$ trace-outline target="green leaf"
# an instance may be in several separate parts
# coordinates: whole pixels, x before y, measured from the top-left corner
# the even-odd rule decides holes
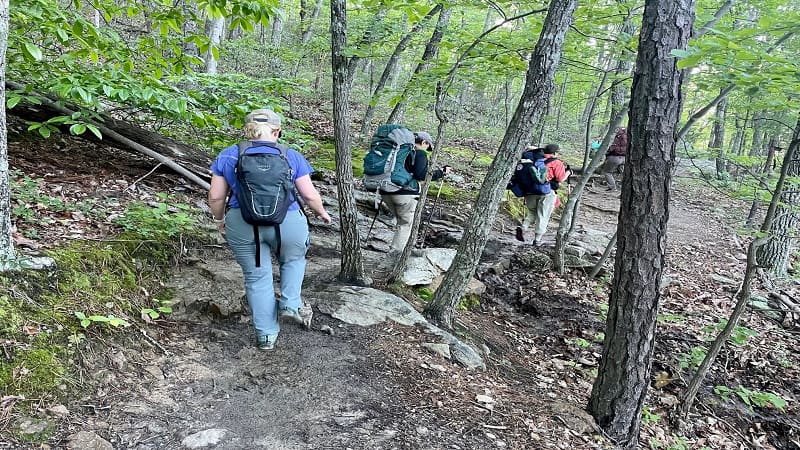
[[[37,61],[42,60],[42,52],[40,48],[32,43],[26,42],[24,45],[25,54],[29,57]]]
[[[86,126],[97,138],[102,140],[102,134],[98,127],[92,124],[87,123]]]
[[[12,95],[10,94],[7,100],[6,107],[11,110],[15,106],[21,101],[22,97],[17,95]]]
[[[86,130],[86,126],[85,125],[81,123],[76,123],[78,124],[73,124],[70,128],[70,130],[71,134],[75,135],[79,135],[83,134]]]

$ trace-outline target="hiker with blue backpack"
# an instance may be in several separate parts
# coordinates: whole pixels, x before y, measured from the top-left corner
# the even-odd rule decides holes
[[[364,159],[365,188],[378,194],[396,218],[396,229],[389,249],[390,259],[396,259],[397,255],[403,251],[411,233],[411,227],[420,192],[420,181],[424,181],[428,170],[428,157],[426,151],[433,147],[433,139],[429,133],[423,131],[412,133],[401,125],[390,125],[379,126],[370,142],[370,148]],[[438,180],[451,171],[449,165],[433,171],[432,180]]]
[[[225,237],[244,274],[246,296],[251,309],[258,348],[268,350],[273,349],[280,330],[279,318],[310,327],[311,307],[304,307],[301,297],[301,288],[304,277],[306,262],[305,258],[310,239],[308,222],[298,201],[302,200],[327,225],[333,220],[325,209],[320,195],[311,180],[312,167],[300,153],[276,142],[281,134],[281,118],[271,109],[257,109],[246,116],[244,128],[244,141],[223,150],[211,165],[212,177],[208,201],[215,224]],[[276,301],[273,285],[272,254],[276,256],[280,269],[280,298]]]
[[[560,184],[567,180],[570,174],[570,169],[556,156],[560,146],[556,144],[549,144],[543,148],[538,148],[530,146],[523,152],[521,159],[516,168],[508,187],[517,197],[524,197],[527,211],[521,226],[517,227],[515,235],[516,239],[525,242],[525,235],[530,227],[534,225],[534,236],[533,245],[540,246],[552,213],[557,204],[558,198],[556,192]]]

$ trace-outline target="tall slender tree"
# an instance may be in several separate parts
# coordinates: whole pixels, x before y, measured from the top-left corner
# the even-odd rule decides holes
[[[8,43],[9,29],[9,0],[0,0],[0,271],[6,270],[13,266],[15,254],[10,213],[10,190],[6,117],[6,83],[6,51]]]
[[[439,14],[439,19],[433,33],[426,46],[422,56],[413,73],[412,78],[407,84],[400,101],[394,107],[387,120],[388,123],[400,123],[404,118],[405,108],[414,78],[424,71],[431,65],[437,54],[446,29],[449,23],[453,9],[443,7]]]
[[[647,391],[653,352],[659,297],[659,287],[665,263],[666,233],[669,211],[670,186],[676,139],[675,130],[683,99],[681,88],[683,73],[671,51],[685,48],[690,36],[694,20],[694,5],[692,0],[646,0],[633,81],[629,114],[629,142],[617,232],[618,240],[614,274],[607,319],[603,355],[590,399],[589,410],[610,437],[625,448],[636,448],[638,441],[640,415]]]
[[[331,0],[331,53],[333,84],[333,111],[336,171],[338,180],[337,187],[340,208],[342,255],[339,279],[346,282],[360,284],[371,284],[371,280],[365,275],[357,223],[357,210],[353,185],[352,158],[350,150],[350,121],[348,105],[353,75],[352,64],[346,57],[347,38],[346,33],[347,27],[346,0]]]
[[[452,327],[455,308],[477,266],[496,215],[500,201],[524,146],[528,143],[532,134],[532,127],[546,107],[554,88],[554,73],[559,64],[565,35],[571,23],[577,0],[552,0],[539,39],[531,56],[526,77],[525,87],[513,117],[481,187],[455,258],[443,281],[425,311],[426,315],[448,327]]]
[[[396,46],[392,54],[387,62],[381,75],[373,91],[362,122],[361,134],[366,136],[369,131],[375,111],[375,106],[391,75],[396,69],[399,60],[402,53],[411,41],[415,34],[419,32],[426,23],[441,10],[442,4],[437,4],[421,20],[412,26],[411,30],[403,36]]]

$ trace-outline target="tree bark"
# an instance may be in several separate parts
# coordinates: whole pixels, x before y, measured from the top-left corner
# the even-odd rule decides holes
[[[749,156],[757,156],[763,154],[763,148],[762,148],[764,137],[764,133],[763,129],[764,123],[764,119],[761,115],[761,113],[755,113],[753,121],[753,133],[750,150],[749,152]]]
[[[333,84],[333,112],[335,151],[335,161],[337,177],[337,189],[340,208],[342,255],[340,272],[338,276],[340,281],[368,286],[372,282],[365,275],[357,225],[357,209],[353,187],[352,157],[350,149],[349,130],[350,123],[348,105],[352,79],[351,65],[345,55],[347,44],[346,31],[347,27],[346,0],[331,0],[331,53]]]
[[[602,358],[589,403],[589,410],[610,438],[625,448],[636,448],[638,441],[640,415],[649,384],[659,298],[659,287],[665,264],[666,236],[669,208],[670,186],[676,141],[675,130],[683,98],[681,87],[683,75],[670,51],[685,48],[691,35],[694,18],[693,0],[646,0],[639,42],[636,68],[633,80],[629,116],[629,143],[617,230],[618,241]]]
[[[716,167],[717,177],[721,178],[723,174],[728,172],[725,155],[724,140],[724,136],[727,102],[727,98],[723,98],[716,104],[714,120],[711,132],[708,146],[710,151],[717,150],[716,161]]]
[[[210,41],[210,46],[205,56],[205,74],[217,74],[217,70],[218,62],[212,50],[214,48],[219,49],[220,44],[224,29],[225,21],[225,17],[215,17],[207,21],[206,28],[207,35]]]
[[[559,64],[565,34],[571,23],[577,0],[554,0],[550,3],[539,39],[532,54],[527,73],[525,87],[513,117],[481,187],[454,261],[425,311],[427,316],[451,329],[455,308],[476,268],[495,218],[502,195],[523,149],[531,137],[533,124],[546,106],[552,93],[554,74]]]
[[[7,138],[6,111],[5,105],[6,101],[6,52],[8,43],[9,27],[9,0],[0,0],[0,104],[3,108],[0,108],[0,273],[15,266],[16,256],[12,234],[10,195],[10,183]]]
[[[313,7],[312,9],[309,4],[310,0],[301,0],[300,5],[300,27],[301,33],[300,44],[304,46],[309,42],[313,31],[313,22],[318,16],[321,10],[322,0],[313,0]]]
[[[797,146],[800,141],[800,120],[798,120],[793,135],[790,147],[795,147],[787,149],[787,155],[793,155],[790,160],[785,160],[783,164],[787,166],[786,171],[789,178],[784,189],[773,194],[780,197],[775,216],[769,230],[770,234],[769,239],[757,252],[757,258],[758,266],[765,268],[774,278],[783,278],[787,276],[787,269],[789,260],[795,241],[793,235],[796,231],[800,219],[796,211],[800,201],[800,184],[796,180],[800,172],[800,156],[797,151]]]
[[[453,9],[443,7],[439,14],[439,19],[435,28],[426,46],[420,61],[414,71],[411,80],[407,83],[400,100],[395,106],[387,119],[387,123],[399,123],[403,120],[405,108],[412,83],[417,76],[431,65],[431,61],[435,59],[438,53],[438,49],[450,20]]]
[[[362,122],[362,126],[360,131],[361,135],[366,136],[369,132],[375,111],[375,106],[392,73],[396,70],[397,64],[401,55],[413,38],[432,17],[437,14],[442,7],[441,3],[433,7],[424,18],[415,24],[412,28],[398,43],[386,64],[379,80],[373,91]]]

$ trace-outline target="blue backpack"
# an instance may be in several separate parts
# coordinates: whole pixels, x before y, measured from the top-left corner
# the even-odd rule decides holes
[[[545,195],[553,191],[550,182],[547,178],[547,174],[546,159],[540,155],[538,157],[531,152],[524,152],[521,160],[517,165],[508,188],[512,191],[516,197],[523,197],[527,195]]]
[[[280,254],[280,225],[283,221],[289,208],[295,199],[294,193],[293,172],[286,156],[288,147],[281,144],[266,144],[262,146],[278,149],[280,153],[246,153],[253,145],[251,141],[245,141],[237,144],[238,148],[238,157],[236,171],[238,186],[237,198],[242,216],[245,222],[253,225],[255,243],[256,247],[256,267],[260,267],[260,248],[258,226],[275,226],[278,244],[276,254]]]
[[[364,185],[367,190],[374,191],[396,192],[402,189],[409,189],[416,190],[419,184],[405,168],[405,161],[416,150],[414,145],[415,139],[413,133],[402,125],[387,124],[379,126],[370,141],[370,148],[364,158]]]

